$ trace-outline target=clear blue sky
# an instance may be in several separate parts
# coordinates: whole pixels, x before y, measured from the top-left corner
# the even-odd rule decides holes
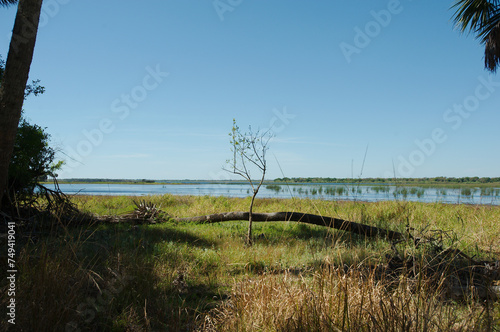
[[[500,77],[483,70],[483,46],[471,35],[463,35],[454,29],[450,7],[454,1],[407,0],[359,1],[222,0],[187,1],[183,0],[119,1],[45,0],[30,79],[40,79],[47,90],[43,96],[29,98],[24,105],[26,118],[44,127],[52,136],[52,145],[60,150],[59,159],[69,159],[59,177],[179,179],[222,179],[228,176],[220,169],[231,155],[228,135],[235,117],[241,128],[271,128],[276,132],[268,153],[268,177],[393,177],[395,168],[397,177],[470,176],[499,176]],[[16,7],[0,8],[0,53],[6,58]]]

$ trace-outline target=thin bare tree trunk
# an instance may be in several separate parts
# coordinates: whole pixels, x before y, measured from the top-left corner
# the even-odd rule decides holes
[[[33,55],[36,39],[41,9],[43,0],[20,0],[16,16],[2,83],[0,89],[0,209],[7,186],[8,170],[12,154],[23,103],[25,90]]]
[[[248,218],[249,222],[249,225],[247,237],[247,244],[251,246],[253,243],[252,233],[253,215],[253,207],[256,196],[257,195],[259,190],[262,185],[265,178],[266,170],[266,165],[264,160],[263,165],[262,172],[262,176],[260,181],[257,187],[254,191],[251,201]]]
[[[284,221],[294,221],[317,225],[324,226],[354,233],[368,237],[386,237],[392,240],[402,240],[407,237],[411,238],[410,234],[406,236],[399,232],[362,224],[337,218],[297,212],[276,212],[274,213],[252,213],[252,221],[257,222]],[[235,220],[250,220],[249,212],[238,211],[230,212],[176,219],[179,222],[187,222],[210,223]]]
[[[254,193],[252,197],[248,215],[249,224],[248,226],[247,241],[247,245],[251,246],[253,243],[252,233],[253,215],[253,207],[254,201],[258,191],[258,188],[256,192],[255,190]]]

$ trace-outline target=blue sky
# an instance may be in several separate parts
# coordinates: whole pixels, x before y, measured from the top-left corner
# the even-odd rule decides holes
[[[272,129],[275,134],[268,151],[268,177],[393,177],[424,177],[499,176],[500,77],[483,70],[483,46],[471,35],[463,35],[454,29],[450,7],[454,1],[375,1],[205,0],[105,1],[45,0],[30,78],[41,80],[46,89],[45,95],[28,99],[24,106],[26,118],[44,127],[52,136],[52,145],[62,151],[57,157],[68,160],[59,178],[225,179],[229,175],[220,169],[231,155],[228,135],[235,117],[240,128]],[[0,54],[6,58],[15,12],[15,7],[0,8]]]

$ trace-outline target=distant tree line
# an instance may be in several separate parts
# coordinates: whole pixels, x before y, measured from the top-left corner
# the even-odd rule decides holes
[[[116,179],[96,178],[72,178],[68,179],[64,179],[59,182],[66,183],[155,183],[158,182],[154,180],[142,179]]]
[[[412,184],[427,184],[432,183],[436,184],[453,183],[475,183],[479,184],[494,183],[500,183],[500,177],[462,177],[458,178],[452,177],[434,177],[412,178],[399,178],[395,179],[391,178],[343,178],[321,177],[293,177],[291,178],[286,177],[282,178],[276,178],[273,182],[300,183],[395,183],[393,182]]]

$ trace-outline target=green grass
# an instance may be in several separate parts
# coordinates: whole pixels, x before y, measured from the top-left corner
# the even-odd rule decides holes
[[[99,330],[110,331],[140,330],[159,331],[178,331],[193,330],[197,327],[230,331],[275,330],[305,330],[366,329],[370,326],[381,331],[391,330],[390,322],[398,324],[407,317],[435,322],[445,328],[465,320],[482,331],[490,320],[485,317],[484,310],[473,302],[442,304],[437,295],[426,289],[416,297],[402,282],[393,290],[384,292],[383,283],[375,283],[373,278],[364,279],[354,271],[344,277],[339,271],[344,266],[370,266],[385,262],[386,256],[392,253],[391,244],[384,239],[370,239],[322,227],[292,222],[259,222],[254,224],[255,245],[245,247],[247,221],[235,221],[210,224],[168,222],[150,225],[107,224],[66,227],[57,232],[20,237],[17,244],[17,266],[19,271],[16,297],[18,314],[16,327],[20,330],[37,331],[71,330],[72,325],[83,331]],[[442,230],[445,244],[484,259],[498,259],[500,252],[500,207],[491,206],[454,205],[391,201],[374,203],[329,201],[301,199],[257,199],[253,209],[257,212],[297,211],[336,217],[400,231],[408,225],[418,230]],[[247,209],[251,199],[163,195],[140,198],[154,203],[173,218]],[[82,196],[72,199],[82,211],[102,215],[116,215],[134,210],[134,197]],[[398,245],[402,253],[416,250],[410,245]],[[487,312],[500,318],[498,303]],[[7,288],[3,274],[2,293]],[[439,330],[435,325],[428,330]],[[0,326],[7,327],[5,319]]]

